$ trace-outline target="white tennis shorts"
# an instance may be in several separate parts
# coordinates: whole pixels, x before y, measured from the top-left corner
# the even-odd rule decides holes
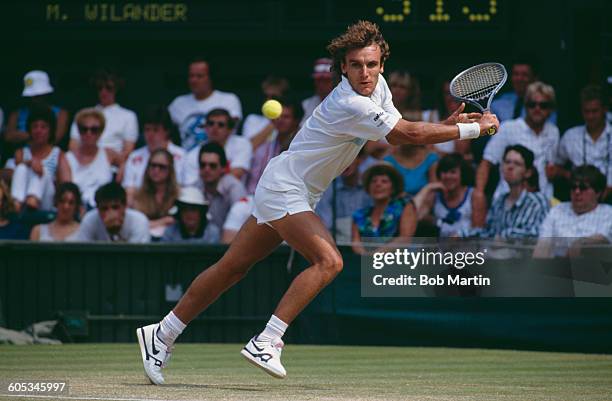
[[[253,215],[257,220],[257,224],[263,224],[280,219],[288,214],[291,215],[302,212],[309,211],[313,212],[321,196],[316,196],[305,191],[301,191],[297,189],[293,189],[286,191],[274,191],[261,186],[257,186],[254,196],[254,202]]]

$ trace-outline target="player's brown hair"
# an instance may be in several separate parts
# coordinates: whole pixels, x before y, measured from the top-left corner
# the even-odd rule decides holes
[[[343,34],[333,39],[327,47],[327,49],[333,60],[332,70],[341,75],[341,63],[344,62],[347,52],[351,50],[363,48],[374,44],[378,45],[381,51],[381,65],[387,60],[390,54],[389,46],[383,37],[377,24],[367,21],[360,20],[356,23],[349,26]]]

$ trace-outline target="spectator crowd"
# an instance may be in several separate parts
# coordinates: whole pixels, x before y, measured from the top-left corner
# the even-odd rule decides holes
[[[152,105],[139,115],[117,103],[117,96],[127,83],[114,70],[102,69],[94,73],[89,84],[96,90],[98,103],[76,111],[72,119],[67,111],[49,101],[54,89],[44,70],[25,73],[21,107],[6,114],[0,108],[0,240],[66,241],[230,243],[251,212],[255,187],[270,160],[287,149],[296,133],[338,82],[331,70],[331,59],[316,59],[312,73],[313,96],[297,100],[286,77],[270,75],[261,82],[262,100],[277,99],[283,105],[281,115],[273,121],[257,113],[244,116],[239,95],[217,90],[211,78],[210,63],[198,57],[188,65],[187,80],[190,92],[175,98],[169,105]],[[472,141],[452,141],[434,146],[408,145],[392,147],[384,140],[367,143],[357,158],[323,194],[315,211],[340,242],[351,242],[355,253],[365,253],[364,242],[408,243],[414,237],[474,237],[523,241],[531,239],[536,245],[534,254],[543,257],[571,255],[579,245],[612,242],[612,132],[605,88],[592,84],[581,89],[579,102],[584,123],[561,134],[557,126],[556,89],[538,79],[538,72],[531,61],[516,59],[510,69],[511,90],[498,96],[491,106],[501,123],[498,134]],[[437,107],[423,110],[419,80],[410,72],[398,70],[387,75],[396,108],[406,120],[436,122],[446,119],[459,105],[449,93],[449,76],[436,87]]]

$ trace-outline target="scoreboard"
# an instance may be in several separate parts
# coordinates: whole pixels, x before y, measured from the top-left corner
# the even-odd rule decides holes
[[[250,0],[118,1],[96,1],[50,0],[49,1],[7,2],[0,4],[0,15],[5,17],[2,29],[18,26],[26,39],[61,38],[70,40],[123,37],[191,39],[194,34],[202,35],[211,40],[236,39],[245,40],[264,39],[309,40],[327,39],[359,19],[371,20],[381,25],[386,37],[402,40],[445,39],[452,40],[466,38],[476,32],[485,37],[500,39],[507,33],[507,14],[504,0],[294,0],[287,1],[271,0]]]

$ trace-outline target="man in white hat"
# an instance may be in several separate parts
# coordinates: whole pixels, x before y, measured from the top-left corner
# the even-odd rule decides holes
[[[302,121],[302,125],[306,120],[307,118],[311,116],[314,110],[334,88],[333,75],[331,71],[332,64],[332,60],[328,58],[320,58],[315,61],[312,76],[314,85],[315,93],[314,95],[302,101],[302,105],[304,110],[304,115]]]
[[[220,229],[214,224],[207,219],[207,214],[209,202],[205,199],[201,190],[195,187],[183,187],[176,202],[177,211],[176,214],[177,222],[166,229],[161,240],[163,242],[190,242],[205,243],[209,244],[218,243],[220,238]]]
[[[15,145],[18,147],[22,146],[29,138],[27,131],[26,123],[31,109],[33,105],[38,104],[46,106],[52,110],[56,117],[55,144],[61,144],[68,127],[68,115],[67,111],[50,103],[49,95],[54,92],[54,88],[51,86],[48,74],[43,71],[35,70],[27,73],[24,77],[24,88],[22,94],[26,101],[24,106],[12,112],[9,116],[5,133],[3,138],[6,142],[14,145],[12,151],[14,151]]]

